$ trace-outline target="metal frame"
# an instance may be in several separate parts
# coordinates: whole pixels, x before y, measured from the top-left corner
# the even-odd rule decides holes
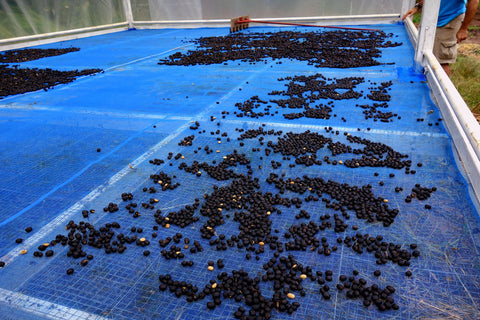
[[[443,117],[445,125],[453,140],[455,149],[458,154],[460,164],[464,171],[467,177],[475,195],[476,201],[480,203],[480,150],[479,146],[480,142],[480,126],[476,120],[468,107],[452,83],[431,51],[425,54],[425,75]]]
[[[418,31],[413,22],[411,18],[407,18],[406,20],[405,18],[404,24],[408,35],[412,44],[416,47],[416,45],[418,41]]]
[[[434,43],[439,10],[440,4],[440,0],[430,0],[425,2],[424,0],[423,11],[426,14],[422,14],[420,27],[418,34],[418,40],[416,44],[415,53],[415,68],[417,72],[421,72],[424,65],[426,64],[424,60],[426,52],[432,52]]]
[[[126,21],[128,24],[128,28],[130,29],[134,29],[134,21],[131,3],[131,0],[123,0],[124,9],[125,13]]]

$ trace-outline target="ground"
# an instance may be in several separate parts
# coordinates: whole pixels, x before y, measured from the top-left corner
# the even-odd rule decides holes
[[[470,25],[468,38],[459,45],[459,54],[470,56],[480,61],[480,10],[477,10],[476,14],[473,20]]]
[[[463,42],[466,44],[474,44],[478,46],[476,47],[480,47],[480,10],[477,10],[476,14],[473,20],[470,25],[469,35],[468,39]]]
[[[475,59],[480,62],[480,9],[479,9],[470,25],[469,30],[469,35],[467,39],[459,45],[459,54]],[[473,113],[480,123],[480,113],[475,112],[472,110]],[[470,106],[472,109],[474,107]]]

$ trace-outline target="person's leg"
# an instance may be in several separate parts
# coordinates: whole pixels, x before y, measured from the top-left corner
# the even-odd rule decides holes
[[[450,73],[450,64],[455,63],[457,55],[457,43],[456,34],[460,27],[463,20],[464,14],[457,17],[451,21],[446,25],[442,27],[437,27],[436,32],[433,53],[441,65],[445,72],[449,75]]]
[[[441,65],[443,69],[449,77],[450,73],[450,64],[441,64]]]

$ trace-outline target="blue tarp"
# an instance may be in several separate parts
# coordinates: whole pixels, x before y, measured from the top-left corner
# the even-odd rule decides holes
[[[263,274],[262,265],[272,257],[273,251],[268,250],[257,259],[245,260],[245,249],[230,248],[219,252],[200,236],[199,230],[207,218],[196,212],[201,221],[182,229],[177,226],[158,229],[158,239],[151,236],[155,222],[152,211],[145,211],[135,220],[126,210],[120,194],[131,191],[137,203],[147,202],[153,196],[141,190],[152,185],[150,174],[162,171],[172,176],[181,186],[154,195],[163,214],[181,209],[213,191],[213,185],[225,186],[232,181],[216,181],[205,174],[200,178],[178,169],[179,160],[167,160],[168,153],[181,153],[186,163],[220,160],[235,149],[241,150],[250,160],[264,192],[278,192],[264,180],[273,172],[294,178],[306,175],[360,186],[371,184],[374,195],[387,199],[390,207],[400,211],[390,227],[357,219],[352,210],[347,224],[360,227],[340,233],[327,229],[316,234],[335,246],[337,238],[357,234],[382,235],[386,241],[405,246],[416,243],[421,254],[408,268],[391,263],[377,266],[373,254],[358,254],[342,245],[328,257],[309,251],[292,252],[298,261],[319,271],[332,270],[331,299],[325,302],[318,293],[319,284],[304,280],[305,297],[295,297],[301,306],[293,315],[272,311],[274,319],[385,319],[452,318],[477,319],[480,315],[480,222],[465,181],[453,155],[451,139],[441,122],[441,116],[431,99],[424,77],[412,71],[414,50],[402,25],[378,25],[387,33],[392,33],[401,46],[382,49],[379,66],[347,69],[316,68],[304,62],[288,60],[254,64],[238,61],[222,65],[177,66],[157,65],[160,59],[178,51],[186,52],[196,46],[189,41],[199,37],[227,35],[227,28],[145,30],[128,31],[46,45],[40,48],[80,47],[79,52],[22,63],[21,67],[50,68],[61,70],[102,68],[105,72],[50,89],[0,99],[0,151],[2,162],[0,174],[0,259],[7,262],[0,275],[0,312],[12,319],[66,318],[81,319],[95,316],[116,319],[196,319],[231,318],[241,303],[226,299],[213,311],[206,308],[207,299],[189,304],[169,291],[159,292],[159,274],[170,273],[176,280],[192,282],[201,289],[221,271],[207,271],[207,261],[223,258],[226,272],[243,269],[254,277]],[[239,149],[237,138],[241,134],[234,128],[257,129],[263,125],[266,130],[301,132],[311,130],[346,144],[345,132],[388,145],[410,158],[417,173],[413,175],[389,168],[330,166],[287,166],[292,162],[277,154],[265,158],[251,149],[260,147],[257,139],[244,140],[245,146]],[[334,101],[331,119],[286,119],[279,114],[258,119],[234,117],[235,103],[245,101],[255,95],[268,101],[270,91],[286,89],[279,78],[318,73],[328,78],[365,77],[356,89],[366,92],[360,99]],[[131,246],[122,254],[105,254],[101,249],[85,248],[94,258],[85,268],[79,265],[80,261],[66,256],[67,248],[56,244],[52,258],[31,256],[38,246],[55,238],[57,234],[66,234],[65,225],[70,221],[87,221],[98,226],[115,221],[121,225],[119,232],[131,235],[130,227],[144,228],[143,236],[150,240],[150,257],[143,256],[144,247]],[[400,310],[381,312],[373,306],[365,308],[360,300],[349,300],[334,287],[340,274],[350,275],[354,269],[370,284],[395,286],[394,298]],[[196,263],[190,268],[181,266],[181,259],[163,259],[158,241],[178,232],[201,243],[205,251],[185,258]],[[398,115],[389,123],[364,118],[363,109],[355,105],[372,103],[366,96],[373,84],[392,81],[388,111]],[[272,229],[279,229],[280,240],[291,225],[309,221],[294,218],[300,209],[280,207],[283,214],[272,216]],[[321,215],[338,213],[321,202],[303,202],[302,208],[310,213],[312,221],[319,222]],[[403,200],[415,185],[438,189],[426,200],[407,203]],[[226,223],[215,230],[219,234],[238,234],[238,223],[228,218]],[[118,203],[120,211],[105,214],[102,209],[111,202]],[[257,27],[243,32],[256,32],[299,29]],[[217,144],[216,130],[227,133],[231,141]],[[193,146],[178,146],[179,141],[194,133]],[[325,147],[317,152],[318,160],[331,155]],[[199,121],[202,134],[189,128],[194,121]],[[260,284],[266,295],[273,293],[269,283]],[[156,157],[166,163],[156,167],[148,162]],[[208,144],[216,152],[193,151]],[[97,211],[85,219],[80,211],[91,209]],[[283,165],[274,172],[270,160],[279,161]],[[339,135],[325,132],[325,127],[332,127]],[[287,190],[283,196],[302,197]],[[74,275],[66,275],[67,268],[75,268]],[[378,279],[372,272],[378,269],[383,273]],[[405,277],[405,270],[413,271],[413,277]],[[23,244],[15,244],[16,238],[24,238]],[[21,249],[28,249],[27,255],[19,255]],[[336,159],[346,159],[352,156],[338,155]],[[23,230],[30,226],[34,229],[30,234]],[[403,187],[403,192],[395,192],[395,187]],[[222,111],[230,114],[222,119]]]

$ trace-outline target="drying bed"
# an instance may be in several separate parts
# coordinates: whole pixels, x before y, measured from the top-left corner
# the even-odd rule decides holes
[[[480,222],[440,114],[432,102],[423,76],[412,71],[414,52],[402,25],[377,25],[384,35],[372,44],[357,34],[297,28],[251,28],[222,40],[230,46],[218,47],[218,39],[228,34],[227,28],[144,30],[129,31],[46,45],[36,49],[56,49],[59,54],[30,61],[9,63],[8,68],[68,71],[95,70],[95,75],[78,76],[74,81],[19,95],[5,95],[0,101],[0,147],[3,167],[0,173],[0,260],[5,264],[0,270],[0,311],[10,319],[64,318],[69,319],[134,319],[247,318],[303,319],[436,318],[441,317],[473,319],[479,318],[479,245]],[[264,33],[276,38],[281,31],[295,49],[272,50],[262,39]],[[256,48],[251,57],[234,52]],[[322,49],[323,60],[309,55]],[[352,58],[345,64],[344,51],[349,50]],[[291,56],[301,48],[305,58]],[[346,35],[354,41],[338,43]],[[191,63],[194,55],[203,63]]]

